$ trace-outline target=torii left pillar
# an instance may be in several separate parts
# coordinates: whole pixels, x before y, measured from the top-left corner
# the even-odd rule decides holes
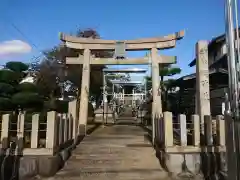
[[[79,126],[78,130],[80,135],[86,135],[86,130],[88,115],[88,106],[89,96],[90,78],[90,65],[91,51],[88,49],[84,49],[84,59],[82,72],[81,87],[80,105],[79,110]]]

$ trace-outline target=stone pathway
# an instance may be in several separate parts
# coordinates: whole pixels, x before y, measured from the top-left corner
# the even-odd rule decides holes
[[[77,148],[73,152],[73,154],[66,163],[64,168],[58,172],[56,176],[51,178],[45,178],[49,180],[62,180],[60,179],[77,180],[81,179],[88,180],[152,180],[166,180],[167,174],[161,167],[155,155],[155,152],[150,143],[144,136],[145,133],[141,127],[134,125],[114,125],[112,126],[101,127],[85,138]]]

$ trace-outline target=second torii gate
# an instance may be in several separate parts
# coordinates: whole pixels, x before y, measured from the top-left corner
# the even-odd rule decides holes
[[[152,67],[152,87],[153,93],[152,114],[153,120],[156,115],[162,115],[162,108],[160,88],[159,69],[159,64],[163,65],[176,63],[176,56],[166,56],[158,54],[158,50],[173,48],[176,46],[176,41],[182,39],[184,36],[184,30],[176,33],[169,35],[161,37],[152,38],[148,38],[133,40],[120,40],[122,41],[112,40],[95,39],[83,38],[67,35],[60,33],[60,39],[64,42],[66,47],[78,50],[83,50],[83,55],[79,55],[79,57],[66,57],[66,64],[82,64],[82,81],[81,88],[80,105],[78,127],[78,135],[85,135],[88,115],[88,101],[90,82],[90,64],[107,65],[128,65],[143,64],[147,64],[151,63]],[[121,48],[124,48],[124,51],[145,50],[150,50],[151,52],[149,57],[137,58],[127,58],[123,56],[121,59],[115,58],[96,58],[91,55],[91,50],[104,50],[115,51],[118,45],[122,44]],[[155,132],[153,132],[153,140],[155,135]],[[155,129],[153,126],[153,130]]]

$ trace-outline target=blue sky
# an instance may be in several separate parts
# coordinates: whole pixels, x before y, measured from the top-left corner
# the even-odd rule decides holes
[[[194,72],[194,68],[189,68],[188,63],[195,57],[195,43],[199,40],[211,40],[212,37],[222,34],[224,31],[224,0],[147,0],[149,1],[141,0],[103,0],[99,1],[95,0],[90,0],[86,1],[80,0],[43,0],[39,1],[33,0],[0,0],[0,42],[15,40],[20,40],[26,42],[32,46],[32,50],[30,53],[18,55],[7,55],[0,57],[0,64],[4,64],[8,60],[20,60],[26,62],[30,62],[33,56],[39,56],[41,51],[52,47],[60,43],[58,35],[59,32],[71,33],[75,32],[78,28],[95,28],[99,33],[103,39],[133,39],[147,37],[152,37],[166,35],[184,29],[186,30],[185,38],[178,42],[175,49],[161,51],[160,53],[166,55],[174,55],[178,56],[178,61],[177,65],[183,69],[182,75]],[[140,56],[146,53],[131,53],[130,56]],[[10,24],[13,23],[20,31],[24,33],[24,36]]]

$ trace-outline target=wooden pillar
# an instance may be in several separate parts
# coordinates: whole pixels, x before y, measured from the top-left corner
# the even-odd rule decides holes
[[[81,135],[85,135],[86,133],[86,128],[88,116],[88,106],[89,96],[90,78],[90,50],[88,49],[84,49],[84,60],[82,72],[81,90],[80,106],[79,113],[79,134]]]
[[[157,61],[158,57],[158,52],[157,48],[152,48],[151,51],[152,69],[152,93],[153,97],[152,108],[152,141],[154,144],[155,134],[155,123],[154,119],[156,116],[156,115],[161,117],[162,115],[162,106],[161,97],[160,86],[159,69],[159,65]]]
[[[206,41],[198,41],[196,45],[196,89],[197,109],[198,107],[197,113],[199,114],[201,126],[201,133],[204,134],[204,115],[210,115],[210,101],[209,82],[209,78],[208,59],[208,42]]]

